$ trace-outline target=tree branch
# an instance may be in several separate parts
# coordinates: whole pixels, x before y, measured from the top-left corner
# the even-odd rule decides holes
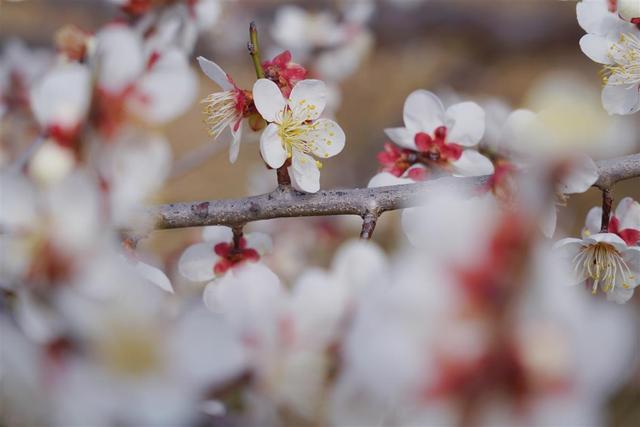
[[[421,183],[385,187],[319,191],[313,194],[302,193],[287,187],[280,187],[271,193],[247,198],[169,204],[147,208],[147,214],[155,229],[168,229],[199,226],[216,225],[234,226],[254,221],[285,217],[324,216],[331,215],[357,215],[366,219],[367,215],[379,217],[383,212],[415,206],[418,198],[435,184],[470,189],[479,189],[486,185],[489,177],[460,178],[447,177]],[[640,176],[640,154],[598,162],[600,177],[594,186],[603,189],[609,188],[620,181]]]
[[[616,183],[625,180],[638,177],[640,176],[640,153],[638,153],[622,157],[599,161],[597,163],[600,176],[594,186],[603,190],[611,189]]]

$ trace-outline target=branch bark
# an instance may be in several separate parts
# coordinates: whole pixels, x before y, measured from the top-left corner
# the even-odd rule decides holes
[[[364,218],[368,215],[378,217],[384,212],[415,206],[420,195],[432,188],[435,183],[469,189],[480,189],[486,185],[489,175],[484,177],[462,178],[447,177],[421,183],[375,188],[370,188],[327,190],[312,194],[299,192],[289,187],[280,187],[271,193],[247,198],[168,204],[148,208],[146,213],[155,229],[169,229],[200,226],[217,225],[235,226],[254,221],[286,217],[341,215],[357,215]],[[599,169],[600,177],[594,186],[603,189],[609,189],[616,183],[623,180],[640,177],[640,153],[624,157],[597,162]]]

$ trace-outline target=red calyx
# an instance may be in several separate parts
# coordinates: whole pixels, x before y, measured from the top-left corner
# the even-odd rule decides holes
[[[414,138],[415,144],[419,151],[425,154],[428,160],[439,163],[445,163],[457,160],[462,156],[463,149],[460,145],[446,142],[447,128],[443,126],[436,128],[433,138],[428,133],[421,132],[416,134]]]
[[[608,232],[612,233],[617,235],[624,240],[627,245],[631,246],[635,246],[640,240],[640,230],[634,229],[629,228],[620,230],[620,221],[616,216],[612,216],[609,222],[608,227]]]
[[[391,143],[387,142],[383,144],[384,150],[377,155],[377,160],[381,166],[381,170],[392,174],[398,177],[402,176],[410,167],[416,163],[416,157],[411,150],[406,149],[402,149]]]
[[[64,127],[58,124],[50,125],[47,131],[48,136],[55,140],[57,144],[65,148],[74,149],[76,144],[76,140],[80,131],[80,124],[70,127]]]
[[[289,97],[289,96],[294,85],[305,78],[307,74],[307,70],[299,64],[292,62],[292,54],[287,50],[276,56],[270,61],[264,61],[262,65],[265,73],[265,77],[275,82],[280,88],[285,97]]]
[[[250,261],[257,262],[261,257],[255,249],[246,247],[246,240],[242,237],[238,247],[236,247],[231,243],[224,242],[216,244],[213,249],[216,254],[220,257],[219,261],[213,267],[215,275],[219,275],[223,274],[231,268],[240,264],[246,261]]]

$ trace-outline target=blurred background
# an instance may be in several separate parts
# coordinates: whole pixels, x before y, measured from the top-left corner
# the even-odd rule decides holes
[[[445,100],[472,99],[481,102],[496,98],[513,108],[526,107],[532,92],[540,82],[560,74],[584,85],[584,90],[599,95],[600,87],[599,67],[582,54],[577,43],[583,32],[576,23],[575,1],[539,0],[445,0],[327,1],[225,0],[220,2],[220,15],[213,26],[200,37],[192,62],[195,70],[198,54],[212,59],[222,66],[242,88],[250,88],[256,78],[246,48],[249,21],[256,20],[265,60],[283,50],[274,28],[279,8],[286,4],[299,6],[311,12],[327,11],[340,15],[347,8],[357,8],[359,3],[375,3],[375,9],[366,21],[367,41],[358,51],[359,63],[339,79],[339,96],[335,116],[347,135],[346,148],[340,155],[324,164],[321,188],[364,187],[378,169],[376,156],[385,141],[384,128],[401,125],[403,103],[408,94],[418,88],[434,91]],[[225,141],[213,142],[206,132],[201,105],[196,102],[188,112],[165,128],[173,150],[174,170],[163,188],[152,200],[158,203],[242,197],[267,191],[275,187],[275,171],[267,171],[258,154],[258,133],[246,132],[237,163],[229,164]],[[56,30],[71,23],[89,32],[123,15],[113,3],[95,0],[0,0],[0,50],[17,38],[31,47],[51,48]],[[311,261],[323,266],[331,257],[332,251],[343,239],[356,235],[360,226],[359,219],[328,218],[275,220],[269,227],[292,229],[310,223],[317,225],[318,234],[308,240],[309,251],[315,251]],[[184,246],[200,238],[200,230],[156,231],[140,245],[153,253],[171,269]],[[600,202],[600,191],[594,189],[570,198],[568,206],[560,212],[559,233],[578,234],[583,225],[586,212]],[[618,395],[613,403],[613,425],[636,425],[640,417],[639,397],[637,389]],[[386,213],[379,222],[374,239],[387,248],[396,245],[397,213]],[[640,186],[636,179],[617,185],[616,194],[640,198]],[[200,99],[215,91],[217,87],[198,70]],[[640,121],[636,115],[618,119],[638,126]],[[294,258],[301,255],[292,249]]]

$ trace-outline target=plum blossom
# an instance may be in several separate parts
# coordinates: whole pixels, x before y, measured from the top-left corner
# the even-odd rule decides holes
[[[89,69],[84,65],[72,63],[58,65],[50,70],[33,86],[30,96],[30,104],[35,117],[46,133],[55,139],[63,146],[69,146],[80,130],[80,126],[87,116],[91,99],[91,74]]]
[[[49,51],[42,49],[31,49],[18,39],[9,39],[5,44],[0,60],[0,118],[10,112],[23,109],[29,106],[29,93],[32,85],[40,79],[42,75],[46,73],[52,59],[52,55]]]
[[[58,359],[59,369],[51,382],[53,410],[51,418],[59,424],[71,423],[112,424],[116,419],[127,424],[143,423],[153,425],[164,422],[179,424],[189,424],[199,416],[199,408],[204,399],[204,390],[224,383],[242,372],[245,362],[244,351],[227,326],[199,304],[176,316],[166,310],[165,294],[156,288],[147,286],[135,277],[112,270],[107,270],[107,281],[111,282],[110,292],[101,298],[85,298],[65,290],[58,298],[58,304],[69,320],[69,348]],[[85,278],[88,282],[105,280],[97,275]]]
[[[404,127],[385,129],[385,133],[399,148],[389,145],[385,145],[385,152],[378,156],[382,166],[382,172],[371,180],[369,186],[389,185],[426,179],[431,173],[443,173],[458,176],[470,176],[487,175],[493,173],[494,168],[490,160],[472,148],[479,143],[484,133],[485,125],[484,111],[475,103],[467,102],[453,105],[446,110],[437,96],[425,90],[418,90],[411,93],[407,98],[404,105]]]
[[[219,281],[215,280],[230,272],[234,269],[248,263],[255,263],[260,261],[261,257],[270,251],[272,243],[270,237],[263,233],[255,232],[240,236],[235,236],[230,228],[222,226],[212,226],[204,228],[202,235],[203,242],[189,246],[182,254],[178,263],[178,268],[181,275],[193,282],[210,282],[205,290],[205,295],[218,285]]]
[[[237,160],[242,134],[242,120],[249,114],[252,103],[251,94],[237,87],[232,78],[215,63],[203,57],[198,57],[199,64],[203,72],[221,88],[221,92],[212,93],[201,102],[205,105],[204,112],[206,117],[205,122],[207,126],[209,135],[217,139],[226,128],[230,129],[232,137],[229,159],[232,164]]]
[[[585,227],[582,234],[582,239],[572,238],[566,238],[556,242],[556,247],[573,267],[575,275],[574,283],[587,283],[594,294],[600,289],[607,294],[607,299],[620,303],[624,303],[632,297],[634,288],[640,284],[640,248],[638,244],[640,237],[640,204],[630,198],[625,198],[619,203],[606,231],[601,231],[599,222],[602,215],[602,208],[593,208],[587,216]]]
[[[303,80],[295,85],[288,99],[285,98],[277,85],[269,79],[258,79],[254,85],[253,90],[254,101],[258,111],[269,124],[262,133],[260,141],[260,150],[263,158],[270,167],[276,169],[285,165],[290,158],[291,166],[286,165],[290,170],[293,185],[300,190],[311,193],[317,192],[320,187],[320,172],[321,162],[314,159],[313,155],[322,159],[334,156],[341,152],[345,144],[345,134],[338,124],[332,120],[319,118],[326,105],[327,90],[324,82],[317,80]]]
[[[602,102],[605,109],[611,114],[632,114],[640,110],[640,30],[637,25],[638,4],[634,0],[619,2],[617,13],[609,10],[607,0],[585,0],[577,4],[577,16],[579,24],[588,33],[579,40],[582,51],[592,60],[603,65],[603,80],[605,84],[602,93]]]
[[[108,138],[114,135],[130,115],[134,116],[151,125],[158,125],[169,121],[181,114],[190,106],[196,95],[196,77],[189,65],[185,53],[174,47],[168,47],[164,50],[145,52],[145,42],[135,31],[123,25],[112,24],[105,27],[96,34],[96,48],[92,60],[97,76],[97,90],[95,114],[94,119],[99,130]]]

